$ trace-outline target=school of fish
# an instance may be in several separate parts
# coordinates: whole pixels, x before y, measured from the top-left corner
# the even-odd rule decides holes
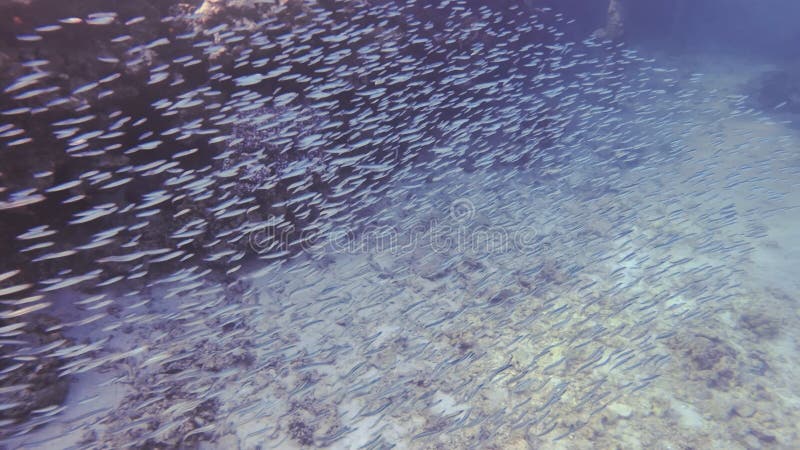
[[[684,87],[702,79],[662,67],[621,44],[593,38],[570,40],[571,19],[549,8],[474,6],[460,0],[330,1],[270,6],[262,17],[199,25],[183,16],[155,18],[104,11],[37,24],[16,39],[27,48],[52,45],[65,33],[102,33],[112,44],[97,55],[96,79],[76,81],[52,69],[44,58],[23,62],[27,72],[0,89],[0,147],[9,159],[43,147],[56,149],[66,162],[15,175],[28,182],[24,188],[0,186],[0,213],[5,221],[25,227],[4,238],[13,253],[0,264],[0,437],[29,448],[187,448],[236,436],[240,448],[487,448],[520,440],[545,446],[575,436],[622,396],[636,395],[658,381],[668,363],[676,324],[707,321],[742,291],[734,264],[753,251],[747,240],[763,236],[763,210],[704,206],[723,201],[710,192],[759,185],[744,166],[721,178],[713,171],[729,143],[709,130],[715,152],[699,154],[685,138],[699,132],[687,115],[705,101],[705,93]],[[67,403],[30,405],[25,399],[45,386],[32,375],[46,367],[53,383],[68,383]],[[705,106],[710,121],[755,115],[742,98],[728,98],[732,113]],[[709,168],[671,175],[691,196],[664,187],[666,165]],[[157,20],[164,35],[144,40],[136,28]],[[785,193],[765,189],[765,198],[778,201]],[[134,82],[142,87],[133,100],[125,91]],[[391,239],[391,250],[368,238]],[[743,134],[743,147],[761,138]]]

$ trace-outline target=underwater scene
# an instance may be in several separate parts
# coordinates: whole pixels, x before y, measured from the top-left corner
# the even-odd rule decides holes
[[[800,2],[780,0],[0,0],[0,449],[686,449],[800,449],[800,26]]]

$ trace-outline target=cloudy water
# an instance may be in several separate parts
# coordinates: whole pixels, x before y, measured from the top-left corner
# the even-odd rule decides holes
[[[280,449],[797,448],[800,442],[797,293],[800,287],[800,94],[795,5],[778,1],[502,1],[208,0],[202,1],[0,0],[0,448]]]

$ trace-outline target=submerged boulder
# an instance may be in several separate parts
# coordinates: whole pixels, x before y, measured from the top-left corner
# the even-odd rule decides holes
[[[601,31],[604,38],[612,40],[616,40],[622,37],[624,33],[623,9],[622,0],[609,0],[606,25]]]
[[[772,111],[780,113],[787,113],[800,114],[800,67],[796,67],[791,69],[784,68],[780,70],[769,71],[760,75],[750,82],[749,90],[752,92],[751,97],[756,107],[766,111]]]

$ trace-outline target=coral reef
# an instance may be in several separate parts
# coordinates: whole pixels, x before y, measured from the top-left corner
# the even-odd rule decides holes
[[[56,357],[39,358],[34,355],[18,354],[5,354],[6,358],[2,363],[3,376],[0,380],[0,403],[4,406],[0,413],[0,438],[4,438],[3,431],[10,429],[8,425],[28,422],[28,427],[35,427],[43,419],[58,413],[63,409],[62,404],[68,395],[70,378],[61,376],[64,362]],[[56,318],[45,315],[40,315],[29,323],[18,323],[16,339],[25,340],[30,347],[37,348],[40,352],[66,341],[59,331],[48,331],[49,327],[60,323]],[[11,367],[16,364],[20,367]]]

